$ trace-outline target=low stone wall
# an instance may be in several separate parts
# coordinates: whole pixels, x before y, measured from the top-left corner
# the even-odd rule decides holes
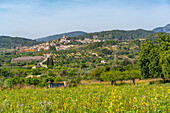
[[[49,88],[57,88],[62,86],[66,87],[67,85],[65,80],[64,82],[54,83],[50,83],[49,81]]]
[[[26,62],[37,61],[41,61],[45,58],[42,56],[29,56],[25,57],[19,57],[11,60],[12,63],[19,62]]]

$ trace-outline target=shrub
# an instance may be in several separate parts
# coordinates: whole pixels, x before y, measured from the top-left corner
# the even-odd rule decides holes
[[[62,80],[60,76],[54,78],[54,82],[61,82]]]

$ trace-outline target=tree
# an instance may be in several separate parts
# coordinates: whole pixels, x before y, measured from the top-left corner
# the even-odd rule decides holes
[[[131,79],[132,81],[133,79],[133,85],[135,85],[135,79],[139,78],[140,80],[142,78],[139,70],[130,70],[126,71],[127,73],[126,74],[127,78]]]
[[[52,72],[51,68],[49,71],[48,69],[48,76],[50,76],[54,77],[56,75]]]
[[[121,76],[121,72],[119,71],[108,71],[110,72],[105,72],[101,74],[101,78],[106,81],[111,81],[111,85],[113,85],[114,81],[116,85],[116,81],[117,81],[119,76]]]
[[[7,83],[10,88],[14,87],[13,86],[13,82],[12,78],[8,79],[7,78]]]
[[[166,78],[170,78],[170,50],[168,51],[163,52],[160,59],[160,63],[162,66],[162,72],[161,76],[165,83]]]
[[[146,42],[146,43],[142,45],[139,59],[139,63],[141,71],[141,75],[145,76],[143,77],[146,78],[150,78],[149,68],[150,60],[149,56],[151,49],[152,51],[153,46],[153,42],[149,41]]]
[[[149,60],[150,62],[148,66],[149,66],[149,70],[150,78],[156,78],[160,76],[162,71],[161,65],[160,64],[160,60],[159,62],[160,58],[158,45],[155,45],[151,50],[149,54],[148,53]]]
[[[165,79],[170,77],[170,34],[163,34],[159,35],[159,40],[156,42],[155,43],[148,41],[141,47],[141,51],[139,59],[139,62],[141,70],[141,74],[146,78],[155,78],[161,76],[165,83]]]
[[[76,39],[76,37],[71,37],[71,40],[74,42]]]
[[[19,84],[24,84],[25,82],[25,78],[21,77],[19,81]]]
[[[92,76],[97,80],[102,80],[100,76],[103,71],[103,68],[98,68],[92,71],[91,76]]]
[[[45,81],[48,82],[50,81],[52,84],[54,81],[54,77],[49,77],[45,78]]]
[[[4,82],[6,78],[7,77],[0,76],[0,86],[2,90],[3,88]]]
[[[104,70],[105,72],[110,71],[110,68],[107,64],[104,68]]]
[[[21,69],[19,70],[17,70],[16,75],[20,77],[23,77],[28,74],[23,70]]]
[[[0,69],[0,76],[8,77],[12,77],[14,75],[9,71],[11,70],[5,69]]]
[[[122,62],[121,64],[122,66],[126,66],[130,64],[132,64],[132,63],[129,59],[125,58]]]
[[[32,71],[32,75],[40,75],[41,73],[39,69],[33,69]]]
[[[138,46],[140,49],[141,45],[141,41],[138,39],[134,39],[136,40],[133,40],[131,44],[134,45],[134,44]]]
[[[80,68],[83,69],[87,68],[86,64],[82,64]]]
[[[27,85],[32,85],[33,81],[32,83],[32,78],[30,77],[28,78],[27,78],[25,82],[26,82]]]
[[[51,51],[55,51],[56,50],[55,46],[49,46],[49,48]]]
[[[51,57],[47,59],[47,65],[50,69],[51,68],[54,66],[53,58]]]
[[[63,79],[59,76],[54,78],[54,82],[61,82],[62,80]]]
[[[69,85],[76,86],[81,82],[81,78],[78,76],[79,77],[72,78],[70,83],[72,83]]]
[[[166,78],[170,78],[170,34],[165,34],[163,35],[159,35],[160,50],[159,52],[160,54],[160,63],[162,67],[162,72],[161,76],[164,81],[164,83]]]
[[[18,76],[14,76],[16,77],[12,78],[13,85],[17,85],[20,81],[20,78]]]
[[[34,85],[38,85],[39,83],[39,79],[37,77],[33,77],[32,80],[32,84]]]

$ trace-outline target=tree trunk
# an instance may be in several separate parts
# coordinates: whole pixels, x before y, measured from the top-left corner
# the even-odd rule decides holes
[[[121,85],[122,83],[123,79],[122,81],[121,79]]]
[[[103,80],[100,80],[100,82],[103,82]]]
[[[165,79],[164,74],[161,74],[161,76],[165,84],[166,79],[165,81]]]
[[[116,81],[115,80],[115,85],[117,85]]]
[[[133,78],[133,85],[135,85],[135,78]]]
[[[113,80],[111,80],[111,85],[113,85]]]
[[[3,91],[3,86],[1,86],[1,90]]]

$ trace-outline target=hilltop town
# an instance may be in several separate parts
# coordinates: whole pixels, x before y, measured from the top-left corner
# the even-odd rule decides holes
[[[24,46],[26,47],[17,47],[16,50],[19,50],[21,52],[32,52],[41,51],[45,51],[50,50],[50,46],[56,47],[54,48],[59,51],[60,50],[67,50],[67,49],[72,47],[76,47],[82,44],[85,44],[104,41],[106,40],[102,40],[98,38],[100,37],[96,36],[93,36],[93,39],[85,38],[83,40],[81,39],[70,38],[70,37],[63,35],[63,37],[59,39],[55,40],[42,43],[43,44],[35,45],[30,47]]]

